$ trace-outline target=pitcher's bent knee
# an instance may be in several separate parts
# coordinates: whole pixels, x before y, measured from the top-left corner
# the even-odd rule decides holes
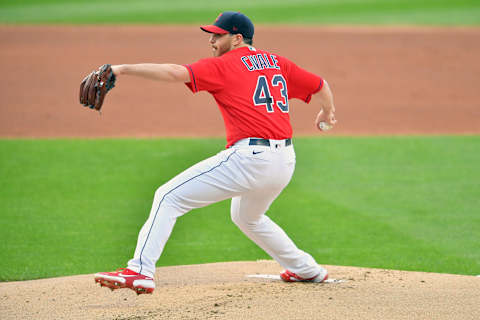
[[[231,216],[232,221],[234,222],[236,226],[242,230],[248,230],[252,231],[256,230],[263,220],[262,218],[253,220],[247,220],[239,214],[236,214],[232,213]]]

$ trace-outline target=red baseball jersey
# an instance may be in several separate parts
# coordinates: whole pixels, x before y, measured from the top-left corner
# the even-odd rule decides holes
[[[185,84],[195,93],[204,90],[212,94],[218,104],[224,120],[228,147],[243,138],[252,137],[271,139],[284,139],[293,137],[289,114],[289,99],[298,98],[308,103],[312,95],[320,90],[324,84],[322,78],[299,67],[284,57],[251,47],[241,47],[228,52],[219,57],[206,58],[192,64],[185,65],[190,72],[190,82]]]

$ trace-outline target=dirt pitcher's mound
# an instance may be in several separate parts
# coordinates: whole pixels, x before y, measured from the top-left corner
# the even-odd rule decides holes
[[[93,275],[86,275],[19,282],[0,283],[0,310],[2,319],[276,319],[479,319],[480,277],[333,266],[327,266],[331,278],[346,280],[341,283],[312,284],[300,283],[284,283],[279,280],[246,277],[255,274],[268,274],[277,275],[282,268],[272,260],[252,262],[235,262],[158,268],[156,274],[156,291],[151,295],[138,295],[127,289],[112,291],[95,285]]]

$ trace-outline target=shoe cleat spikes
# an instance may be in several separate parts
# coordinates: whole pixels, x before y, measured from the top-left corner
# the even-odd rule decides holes
[[[138,288],[134,291],[136,291],[137,295],[144,294],[148,292],[143,288]]]

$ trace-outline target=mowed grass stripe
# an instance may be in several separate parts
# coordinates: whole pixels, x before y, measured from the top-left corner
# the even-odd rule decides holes
[[[251,17],[255,23],[284,24],[282,23],[309,24],[422,24],[445,25],[480,25],[480,3],[475,0],[460,0],[456,1],[438,0],[341,0],[337,1],[327,0],[320,1],[306,0],[293,1],[281,0],[250,0],[227,2],[218,0],[203,2],[189,0],[169,1],[142,0],[138,1],[116,0],[102,0],[87,3],[82,0],[50,0],[41,2],[30,0],[16,2],[2,0],[0,4],[0,22],[7,23],[63,23],[94,24],[111,23],[115,24],[134,23],[154,23],[167,24],[206,23],[211,21],[222,11],[230,10],[243,12]]]
[[[319,263],[465,274],[480,274],[480,242],[479,187],[480,136],[459,136],[455,137],[362,137],[296,138],[294,142],[297,154],[297,168],[291,183],[271,207],[268,214],[291,235],[300,248],[312,253]],[[147,218],[155,189],[173,176],[197,162],[221,150],[224,144],[223,139],[117,139],[77,140],[60,139],[56,140],[0,140],[0,213],[2,222],[0,272],[0,280],[18,280],[95,272],[124,266],[133,253],[138,232]],[[179,219],[158,266],[224,261],[263,259],[268,257],[240,232],[229,219],[229,200],[192,212]]]

